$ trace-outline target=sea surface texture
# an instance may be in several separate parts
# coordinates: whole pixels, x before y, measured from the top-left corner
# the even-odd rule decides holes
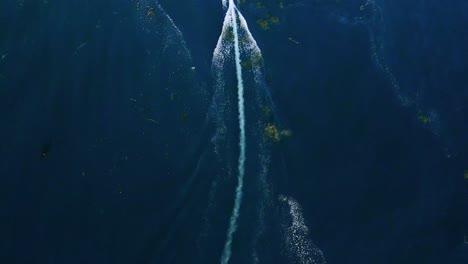
[[[0,264],[454,264],[468,264],[468,0],[0,0]]]

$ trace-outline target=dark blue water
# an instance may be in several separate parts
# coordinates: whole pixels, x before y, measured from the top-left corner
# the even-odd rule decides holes
[[[238,140],[236,86],[232,57],[226,60],[226,97],[218,97],[212,61],[225,13],[220,0],[167,0],[153,1],[139,0],[63,1],[3,0],[0,4],[0,206],[0,263],[220,263],[233,206],[237,172]],[[321,251],[327,263],[468,263],[468,119],[468,64],[468,1],[458,0],[446,2],[433,0],[340,0],[277,0],[245,1],[238,4],[262,53],[264,81],[259,94],[271,96],[271,116],[261,112],[265,105],[253,100],[256,87],[247,80],[255,76],[245,67],[247,114],[247,152],[245,190],[229,263],[325,263],[321,257],[313,254]],[[270,123],[293,134],[274,143],[262,129]],[[226,125],[220,156],[216,150],[220,124],[213,116],[222,115]],[[305,221],[297,230],[297,217],[285,200],[299,205],[299,217]],[[268,155],[268,173],[262,179],[261,160]],[[269,24],[268,30],[260,25],[271,17]]]

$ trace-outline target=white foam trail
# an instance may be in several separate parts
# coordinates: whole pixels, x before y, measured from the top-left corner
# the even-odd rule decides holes
[[[270,158],[265,149],[265,145],[262,145],[260,150],[261,154],[261,171],[259,175],[258,182],[261,187],[260,193],[261,195],[261,200],[259,206],[257,210],[258,216],[258,225],[255,229],[256,231],[253,238],[252,255],[253,263],[256,264],[260,263],[260,257],[257,251],[257,247],[261,237],[266,231],[266,226],[265,219],[267,207],[270,206],[271,198],[271,192],[272,192],[270,184],[267,181],[267,177],[269,170],[269,166]]]
[[[288,250],[296,256],[301,264],[326,264],[325,258],[321,250],[314,245],[307,237],[309,232],[309,230],[305,223],[301,208],[297,201],[292,198],[281,195],[278,200],[287,204],[289,209],[289,214],[291,218],[291,223],[286,225],[286,230],[285,237]]]
[[[187,47],[184,36],[183,35],[181,31],[178,27],[174,22],[170,16],[166,13],[162,6],[158,3],[157,2],[157,7],[166,18],[169,22],[173,28],[175,30],[177,39],[172,41],[180,42],[182,45],[183,50],[190,60],[191,60],[191,54]]]
[[[266,89],[261,71],[261,67],[263,63],[261,52],[255,40],[249,30],[247,23],[245,19],[237,8],[234,0],[223,0],[222,3],[226,11],[222,31],[213,54],[212,67],[216,82],[215,83],[216,88],[212,107],[211,111],[215,114],[217,125],[217,132],[213,140],[215,144],[215,151],[224,144],[229,145],[229,140],[225,139],[227,132],[229,113],[233,108],[230,104],[229,92],[225,91],[226,87],[224,81],[224,68],[229,59],[234,56],[235,62],[237,85],[237,99],[239,134],[238,144],[239,148],[239,154],[237,168],[237,185],[235,191],[234,204],[228,227],[226,240],[221,257],[221,264],[228,264],[232,253],[232,247],[233,237],[238,227],[238,222],[243,195],[246,155],[246,124],[244,96],[244,84],[241,59],[241,53],[251,57],[251,61],[245,65],[253,74],[254,85],[264,89],[256,89],[252,95],[259,105],[268,105],[261,99],[270,98],[269,93]],[[263,131],[260,127],[251,132],[258,131]],[[267,166],[262,159],[262,168]],[[268,95],[264,97],[261,95],[266,91]],[[266,168],[263,173],[268,173]]]
[[[146,0],[143,0],[135,2],[140,20],[148,23],[143,23],[143,30],[148,34],[156,34],[159,38],[163,39],[163,45],[162,50],[165,51],[170,47],[176,47],[178,54],[191,61],[192,59],[182,32],[170,16],[159,3],[158,1]],[[155,27],[156,22],[159,24]],[[165,25],[167,22],[167,28]],[[163,23],[161,27],[161,23]]]
[[[229,7],[226,16],[230,17],[232,25],[234,38],[235,61],[236,67],[237,84],[238,92],[238,113],[240,134],[239,137],[239,145],[240,151],[238,161],[238,175],[237,179],[238,181],[235,193],[235,198],[234,205],[230,220],[227,236],[221,259],[221,264],[228,264],[231,254],[232,241],[233,235],[237,228],[237,221],[239,217],[239,213],[243,194],[243,185],[245,170],[246,147],[245,124],[244,94],[244,89],[239,45],[238,28],[236,13],[240,14],[236,8],[233,0],[229,0]]]
[[[377,1],[373,0],[366,0],[368,1],[359,8],[363,11],[367,9],[371,12],[371,16],[368,21],[364,20],[360,17],[356,18],[352,24],[359,25],[365,25],[368,29],[370,42],[371,58],[374,63],[383,73],[390,83],[394,93],[401,106],[410,108],[418,109],[417,120],[422,113],[429,118],[430,122],[426,123],[423,123],[423,126],[429,129],[435,136],[440,136],[441,130],[440,118],[437,111],[428,109],[423,105],[421,100],[423,92],[422,90],[416,91],[411,94],[401,88],[400,84],[392,70],[386,61],[384,53],[384,41],[383,37],[384,19],[384,11]]]

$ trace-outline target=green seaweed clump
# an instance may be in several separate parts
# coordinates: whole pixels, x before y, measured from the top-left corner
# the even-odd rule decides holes
[[[465,170],[464,175],[464,179],[468,180],[468,170]]]
[[[292,132],[291,131],[286,129],[284,130],[279,131],[277,127],[273,124],[272,125],[271,123],[267,125],[264,130],[265,131],[265,135],[271,140],[276,143],[281,141],[281,139],[292,136]]]
[[[229,42],[234,42],[234,35],[232,31],[227,27],[223,30],[223,32],[222,39]]]
[[[156,15],[153,8],[148,8],[147,12],[147,16],[150,17],[155,17]]]
[[[282,130],[280,133],[281,136],[284,137],[288,137],[292,136],[292,131],[290,130]]]
[[[430,123],[431,122],[431,118],[429,116],[422,114],[424,113],[419,113],[417,117],[418,121],[419,121],[424,124],[426,125]]]
[[[274,142],[279,142],[280,140],[280,134],[278,130],[274,124],[268,124],[265,128],[265,132],[266,136]]]
[[[257,22],[263,30],[267,30],[271,27],[270,26],[267,20],[262,19],[258,19]]]
[[[259,19],[256,21],[260,26],[262,30],[268,30],[270,29],[272,25],[279,24],[279,18],[275,16],[272,16],[268,14],[263,19]]]
[[[184,122],[188,120],[188,116],[189,117],[187,113],[182,113],[180,116],[180,120]]]
[[[249,66],[255,67],[261,65],[262,61],[262,58],[260,53],[254,53],[249,60],[245,60],[241,62],[242,67],[244,68],[251,67]]]

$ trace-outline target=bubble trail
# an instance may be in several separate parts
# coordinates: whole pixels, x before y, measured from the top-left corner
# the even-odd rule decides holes
[[[290,218],[285,225],[285,239],[288,247],[288,251],[294,255],[300,264],[326,264],[326,260],[322,251],[317,247],[316,247],[312,241],[308,239],[309,232],[309,228],[306,226],[301,207],[297,201],[290,197],[279,195],[279,201],[285,204]]]
[[[228,264],[231,255],[231,251],[233,235],[237,228],[237,223],[239,216],[243,193],[243,185],[245,170],[246,148],[245,121],[244,90],[239,43],[238,28],[237,15],[241,18],[242,16],[236,7],[233,0],[229,0],[229,5],[224,22],[223,29],[230,25],[231,25],[233,29],[235,59],[238,96],[238,114],[240,134],[239,137],[239,145],[240,151],[238,161],[238,169],[237,186],[235,192],[235,197],[233,210],[231,215],[225,244],[221,258],[221,264]],[[223,0],[223,6],[226,6],[226,1]]]

